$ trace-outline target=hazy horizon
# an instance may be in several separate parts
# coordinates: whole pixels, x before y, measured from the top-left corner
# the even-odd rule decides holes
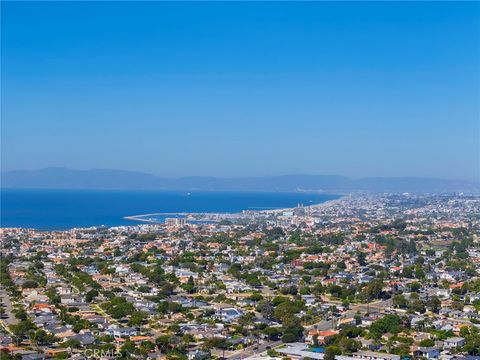
[[[2,145],[2,171],[59,167],[78,169],[115,169],[147,173],[170,178],[189,176],[239,177],[274,176],[293,174],[348,176],[352,178],[405,176],[450,179],[480,179],[479,73],[480,4],[476,2],[336,2],[268,2],[262,3],[202,2],[2,2]]]
[[[143,171],[109,168],[74,168],[62,166],[49,166],[51,167],[26,169],[21,169],[1,170],[1,173],[18,172],[24,172],[22,171],[33,172],[54,169],[78,171],[88,172],[93,171],[110,171],[114,172],[118,171],[123,172],[127,172],[150,175],[165,178],[172,179],[188,177],[209,177],[221,179],[255,178],[270,177],[304,176],[335,176],[344,177],[352,179],[377,178],[415,178],[430,179],[461,180],[479,182],[480,178],[454,177],[436,177],[407,175],[397,176],[376,176],[374,175],[357,177],[346,175],[339,173],[335,174],[331,173],[282,173],[266,175],[253,175],[247,174],[235,176],[225,176],[219,175],[215,176],[211,175],[205,175],[189,174],[177,176],[170,176],[159,173]]]

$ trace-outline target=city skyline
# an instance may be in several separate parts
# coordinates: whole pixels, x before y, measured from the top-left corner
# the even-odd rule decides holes
[[[104,168],[145,172],[167,177],[196,175],[226,177],[296,174],[337,174],[356,178],[374,176],[410,176],[478,179],[479,169],[479,3],[89,3],[5,2],[2,6],[2,171],[59,167],[79,169]]]

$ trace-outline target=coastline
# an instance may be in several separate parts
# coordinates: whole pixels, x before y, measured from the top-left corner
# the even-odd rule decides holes
[[[258,210],[243,210],[239,212],[222,212],[218,213],[204,212],[180,212],[176,213],[172,212],[164,212],[166,213],[159,212],[153,213],[124,216],[123,219],[128,220],[142,222],[152,224],[164,224],[162,222],[144,217],[156,216],[164,218],[169,216],[178,217],[192,218],[206,216],[211,218],[212,217],[227,219],[236,217],[241,218],[245,217],[246,212],[251,216],[274,215],[281,213],[292,211],[298,207],[281,207],[283,208]],[[335,199],[326,200],[320,203],[303,206],[304,208],[319,209],[327,205],[331,205],[351,195],[352,194],[344,194],[340,195],[334,194],[327,194],[337,196],[339,197]]]
[[[105,191],[21,190],[22,191],[2,189],[1,228],[17,228],[51,230],[61,231],[76,228],[128,226],[143,223],[162,223],[164,219],[160,220],[151,217],[179,216],[199,220],[199,214],[204,214],[210,220],[229,218],[243,214],[247,217],[253,214],[261,216],[271,215],[294,208],[296,204],[306,204],[311,208],[340,199],[344,195],[297,192],[228,192],[195,192],[188,196],[183,192],[133,192]]]

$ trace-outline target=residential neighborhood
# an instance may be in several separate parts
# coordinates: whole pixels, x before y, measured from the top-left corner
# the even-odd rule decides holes
[[[1,324],[0,347],[2,359],[85,359],[89,358],[182,359],[322,359],[329,360],[480,359],[480,197],[469,195],[418,195],[406,194],[349,195],[317,205],[299,205],[293,209],[249,211],[208,221],[167,220],[163,223],[138,223],[131,226],[78,228],[62,231],[1,228]]]

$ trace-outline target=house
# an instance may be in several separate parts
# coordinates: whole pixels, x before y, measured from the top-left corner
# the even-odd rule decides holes
[[[106,333],[116,338],[121,337],[125,337],[136,336],[137,334],[137,330],[136,328],[124,327],[126,328],[121,328],[115,325],[111,325],[106,329]]]
[[[359,340],[362,346],[362,347],[367,348],[371,351],[375,351],[380,349],[381,347],[381,343],[377,342],[372,341],[374,340],[361,338]]]
[[[49,313],[53,313],[54,311],[54,307],[51,305],[43,303],[37,303],[39,304],[34,304],[32,307],[32,311],[34,314]]]
[[[323,331],[313,329],[315,330],[310,330],[305,338],[305,343],[311,345],[316,345],[315,342],[315,338],[317,343],[318,344],[324,344],[328,338],[337,334],[338,334],[338,331],[331,330],[327,330]]]
[[[76,336],[77,334],[70,329],[68,328],[61,328],[57,330],[59,331],[58,332],[54,332],[55,337],[56,337],[62,340],[62,341],[66,341]]]
[[[148,336],[132,336],[131,338],[130,336],[130,341],[137,345],[145,341],[148,341],[153,343],[155,341],[152,337]]]
[[[447,339],[443,342],[445,350],[446,349],[450,349],[463,346],[465,343],[465,339],[461,337],[453,337]]]
[[[197,350],[189,352],[188,355],[188,360],[203,360],[210,359],[211,357],[211,353],[208,351],[202,351],[197,349]]]
[[[438,288],[436,292],[438,297],[445,299],[447,299],[449,296],[451,292],[451,290],[447,288],[447,289],[442,288]]]
[[[289,343],[285,347],[281,348],[276,348],[275,351],[281,354],[290,359],[306,359],[304,358],[321,360],[325,357],[323,352],[318,352],[310,351],[307,344],[301,343]]]
[[[37,303],[41,302],[43,303],[47,303],[49,300],[47,296],[41,293],[40,293],[35,289],[24,295],[24,297],[25,303],[29,304],[34,302]]]
[[[232,307],[227,308],[217,309],[214,316],[217,319],[226,322],[230,322],[238,318],[243,315],[243,311]]]
[[[128,265],[118,265],[117,267],[116,265],[115,272],[118,274],[127,274],[132,271]]]
[[[435,359],[439,357],[440,355],[440,350],[436,347],[418,347],[413,353],[415,357],[423,357],[429,359]]]
[[[359,351],[357,352],[352,354],[352,357],[356,359],[375,360],[400,360],[400,356],[398,355],[389,354],[376,352],[366,351]]]
[[[3,346],[11,344],[13,340],[12,339],[10,336],[0,335],[0,346]]]
[[[60,300],[61,304],[70,305],[75,304],[79,304],[84,303],[85,300],[83,296],[82,295],[74,294],[75,295],[70,294],[68,295],[62,295],[60,296]]]
[[[10,353],[14,356],[18,356],[23,360],[36,360],[45,359],[45,355],[32,350],[28,350],[22,348],[13,351]]]
[[[69,295],[73,294],[73,290],[72,287],[68,286],[62,286],[57,288],[57,291],[60,296],[65,295]]]
[[[304,300],[305,304],[307,307],[311,307],[315,305],[316,303],[316,297],[313,295],[302,295],[302,300]]]
[[[342,326],[355,325],[356,323],[356,322],[355,318],[341,318],[343,319],[339,319],[337,323],[337,327],[341,328]]]
[[[73,339],[75,339],[79,341],[82,346],[85,346],[93,344],[97,341],[96,340],[92,333],[88,332],[83,332],[85,333],[81,333],[73,337]]]
[[[53,326],[56,327],[61,325],[61,322],[52,314],[51,314],[45,313],[47,314],[42,314],[34,317],[33,320],[34,324],[39,327]]]

